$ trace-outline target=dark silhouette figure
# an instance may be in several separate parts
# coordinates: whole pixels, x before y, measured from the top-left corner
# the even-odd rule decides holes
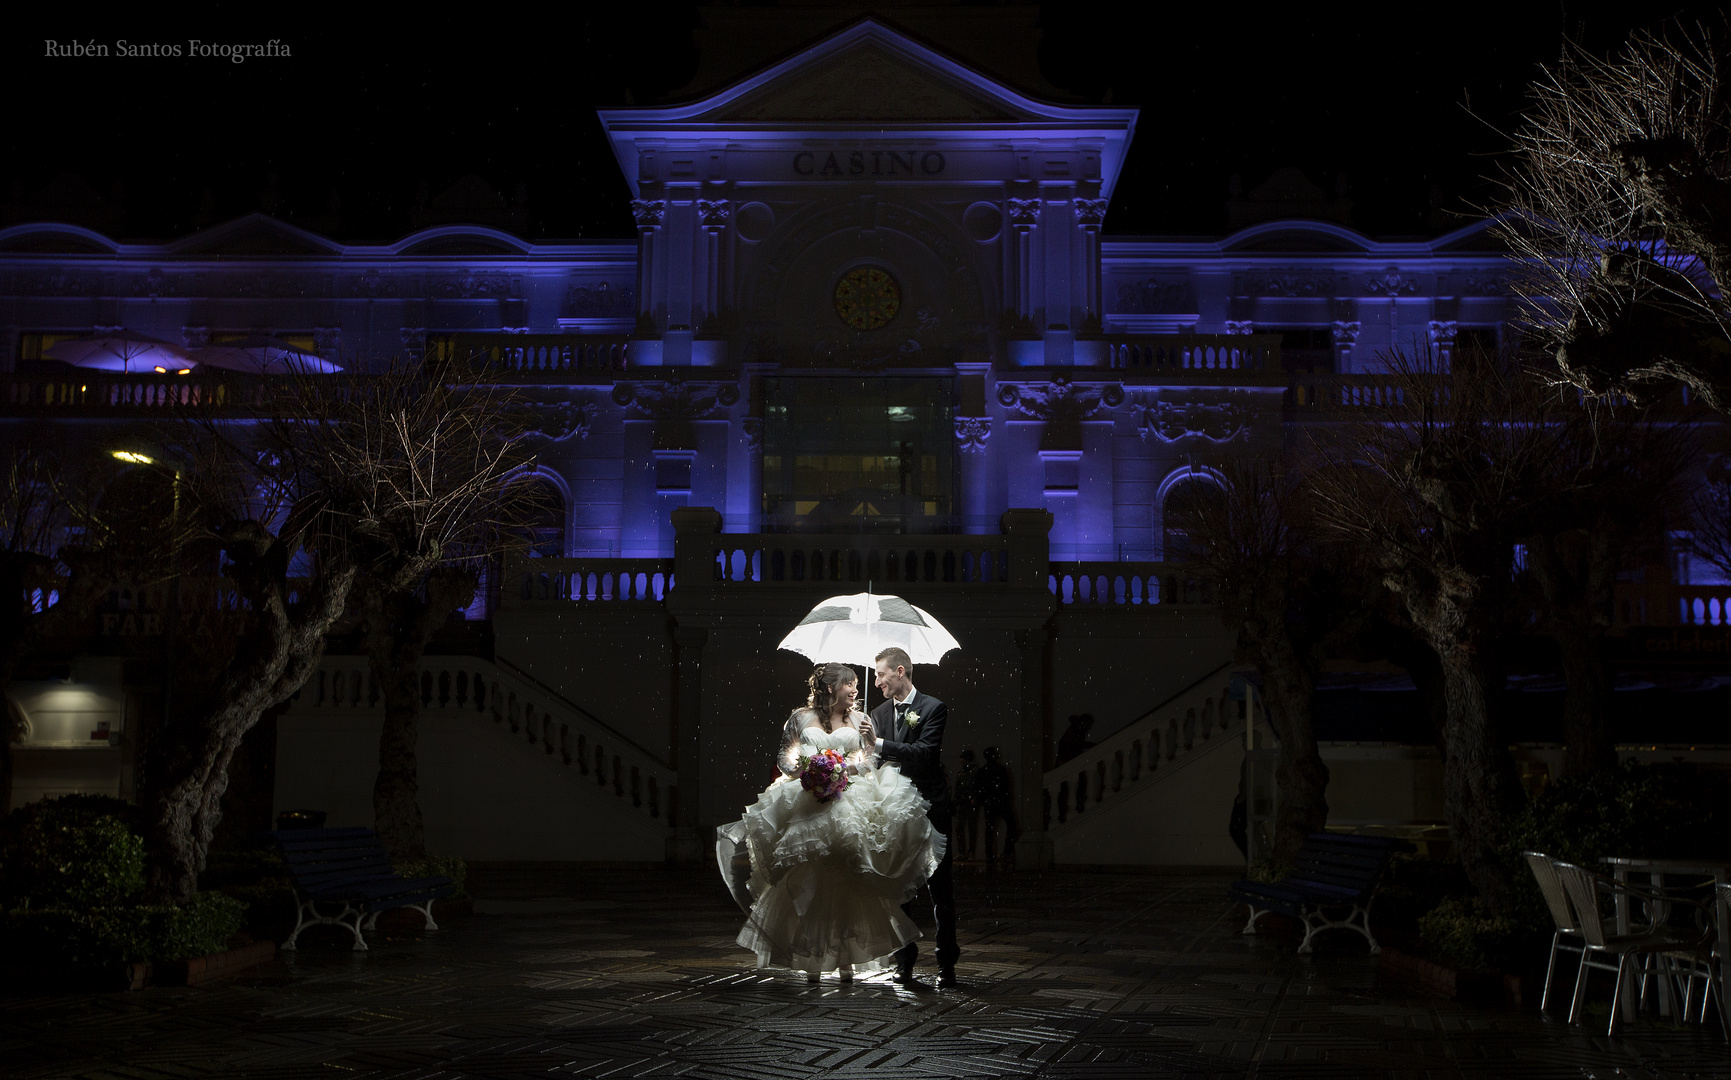
[[[1095,745],[1088,735],[1095,719],[1090,713],[1069,716],[1067,729],[1060,738],[1057,745],[1057,760],[1061,763],[1079,756]]]
[[[1015,844],[1020,832],[1015,813],[1011,777],[1006,764],[1000,761],[998,747],[987,747],[984,751],[985,764],[979,770],[976,781],[976,791],[984,822],[984,844],[988,869],[995,869],[1000,855],[996,843],[997,826],[1001,821],[1005,830],[1001,856],[1006,868],[1014,866]]]
[[[978,768],[972,749],[963,749],[959,755],[962,763],[953,785],[954,815],[953,819],[955,830],[951,838],[956,858],[972,861],[976,857],[980,806],[977,793]]]

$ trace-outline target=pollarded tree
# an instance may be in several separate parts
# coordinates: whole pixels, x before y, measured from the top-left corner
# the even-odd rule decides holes
[[[1498,358],[1458,354],[1451,366],[1438,355],[1389,355],[1386,403],[1332,428],[1321,450],[1330,463],[1312,475],[1319,520],[1366,554],[1385,586],[1397,595],[1414,630],[1436,655],[1442,680],[1445,813],[1464,869],[1494,913],[1510,910],[1510,881],[1497,853],[1505,840],[1506,821],[1524,799],[1503,732],[1500,704],[1506,677],[1506,646],[1519,621],[1513,592],[1516,543],[1532,533],[1553,497],[1564,410],[1558,394]]]
[[[1615,58],[1601,58],[1572,42],[1535,83],[1523,123],[1514,134],[1515,158],[1507,172],[1499,233],[1509,243],[1521,271],[1516,280],[1527,330],[1553,354],[1563,377],[1591,393],[1662,391],[1679,380],[1721,410],[1731,405],[1731,307],[1719,287],[1731,269],[1731,103],[1722,77],[1731,38],[1724,23],[1714,27],[1673,24],[1661,32],[1637,32]]]
[[[166,717],[148,787],[149,892],[158,900],[181,901],[193,893],[217,822],[232,754],[265,710],[293,696],[317,667],[327,631],[345,610],[359,581],[371,590],[414,589],[430,570],[451,558],[460,523],[493,501],[499,486],[521,466],[515,440],[496,419],[515,408],[510,393],[474,386],[465,371],[403,362],[377,374],[346,376],[287,374],[264,379],[251,424],[233,425],[207,417],[185,431],[184,512],[196,516],[222,554],[233,598],[225,605],[233,621],[224,662],[204,684],[177,688],[175,707]]]
[[[1236,660],[1252,665],[1261,677],[1264,705],[1279,743],[1275,774],[1279,793],[1272,857],[1275,862],[1290,863],[1310,833],[1322,830],[1328,819],[1325,791],[1330,774],[1318,751],[1314,717],[1314,692],[1326,645],[1341,625],[1342,584],[1324,553],[1306,502],[1307,487],[1299,473],[1263,460],[1223,465],[1224,490],[1219,498],[1198,502],[1179,524],[1189,536],[1188,560],[1213,583],[1223,624],[1235,635]]]

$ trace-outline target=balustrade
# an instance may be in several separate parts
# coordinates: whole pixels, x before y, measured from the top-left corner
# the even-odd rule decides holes
[[[1124,797],[1157,779],[1161,765],[1175,761],[1179,756],[1242,727],[1238,712],[1240,703],[1232,698],[1230,665],[1224,665],[1189,688],[1146,713],[1098,745],[1047,772],[1044,777],[1044,802],[1048,829],[1063,825],[1097,805]]]
[[[424,659],[420,682],[421,708],[469,716],[497,727],[558,767],[571,769],[575,777],[591,778],[599,789],[670,828],[676,825],[676,776],[644,749],[528,677],[505,666],[474,658],[453,657]],[[367,661],[357,658],[325,657],[319,669],[297,695],[291,708],[304,713],[365,712],[382,709],[382,692]]]
[[[799,586],[821,583],[908,584],[985,587],[1006,585],[1009,581],[1009,545],[1003,536],[867,536],[857,537],[723,534],[710,537],[714,582],[721,585]]]
[[[1197,605],[1214,603],[1211,584],[1183,564],[1154,562],[1053,562],[1047,586],[1063,605],[1133,607],[1141,605]]]
[[[188,376],[165,374],[132,375],[94,371],[79,371],[67,374],[0,374],[0,408],[32,412],[92,412],[166,414],[175,409],[196,408],[220,409],[258,404],[262,399],[262,382],[243,375],[202,373]]]
[[[1145,335],[1110,335],[1103,337],[1110,368],[1131,371],[1145,370],[1174,373],[1277,372],[1282,370],[1279,335],[1217,335],[1149,334]]]
[[[505,606],[563,603],[663,602],[674,584],[673,561],[661,559],[583,558],[515,559],[508,565],[504,577],[507,587],[503,600]]]
[[[478,362],[485,372],[508,376],[534,377],[542,381],[551,376],[609,376],[627,371],[630,366],[631,339],[626,335],[533,334],[451,334],[438,339],[434,346],[443,354]]]

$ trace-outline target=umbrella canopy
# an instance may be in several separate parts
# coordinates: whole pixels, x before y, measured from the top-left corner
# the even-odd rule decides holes
[[[124,330],[117,330],[85,338],[68,339],[56,342],[45,350],[45,355],[77,367],[131,373],[148,373],[160,370],[172,373],[181,373],[196,365],[183,348],[158,339]]]
[[[193,354],[193,359],[203,366],[261,374],[290,372],[301,373],[327,374],[342,371],[341,366],[289,343],[270,336],[258,335],[210,345]]]
[[[947,653],[960,647],[958,642],[932,615],[897,596],[867,593],[828,598],[813,608],[777,647],[801,654],[817,663],[836,662],[873,666],[876,654],[886,647],[897,646],[906,651],[914,664],[936,664]]]

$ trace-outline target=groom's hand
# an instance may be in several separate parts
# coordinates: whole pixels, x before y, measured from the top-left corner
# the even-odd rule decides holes
[[[876,753],[876,736],[874,727],[869,717],[860,722],[859,728],[862,749]]]

